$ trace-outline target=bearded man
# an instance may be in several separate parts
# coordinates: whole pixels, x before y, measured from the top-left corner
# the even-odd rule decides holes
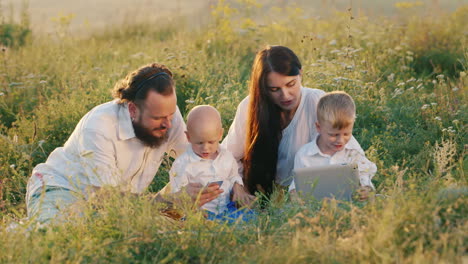
[[[52,152],[45,163],[38,164],[33,170],[32,175],[28,182],[26,198],[28,217],[33,217],[41,223],[47,223],[62,213],[64,208],[68,207],[80,199],[86,199],[89,194],[109,185],[119,192],[143,193],[152,181],[166,153],[176,158],[186,149],[187,143],[185,133],[186,127],[177,105],[177,99],[171,71],[163,65],[156,63],[144,66],[129,74],[115,85],[113,92],[115,100],[96,106],[82,118],[65,144]],[[191,184],[185,191],[201,205],[214,199],[222,192],[218,185],[210,185],[207,189],[198,184]],[[158,200],[164,200],[158,195]]]

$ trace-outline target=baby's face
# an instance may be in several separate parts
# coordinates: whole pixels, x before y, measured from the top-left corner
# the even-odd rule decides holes
[[[352,136],[354,121],[348,126],[344,128],[340,129],[334,128],[330,122],[323,122],[317,123],[317,131],[321,134],[317,142],[321,152],[325,154],[332,155],[337,152],[343,150],[346,144],[348,143]]]
[[[216,125],[204,124],[199,123],[188,130],[187,134],[187,138],[190,143],[195,154],[204,159],[214,159],[217,157],[219,145],[223,132],[221,127]]]

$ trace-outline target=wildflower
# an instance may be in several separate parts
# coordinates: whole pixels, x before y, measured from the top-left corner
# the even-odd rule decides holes
[[[387,80],[390,82],[393,82],[394,81],[394,77],[395,75],[396,74],[392,73],[391,74],[387,76]]]
[[[13,169],[17,166],[15,164],[11,164],[10,167],[11,168]]]
[[[400,69],[403,71],[407,71],[411,68],[405,65],[403,65],[403,67],[402,65]]]
[[[434,102],[431,103],[432,106],[436,106],[438,104]]]
[[[413,60],[413,57],[409,56],[406,56],[406,59],[410,62],[414,61]]]
[[[100,71],[103,69],[100,67],[94,67],[93,70],[96,71]]]
[[[467,74],[463,71],[462,71],[459,73],[461,78],[464,78],[466,75]]]
[[[437,115],[434,119],[439,121],[443,120],[438,116]]]
[[[407,83],[416,81],[417,80],[413,77],[409,79],[405,82]]]
[[[460,89],[458,87],[454,87],[453,89],[452,87],[452,91],[456,92],[457,91]]]
[[[394,90],[394,95],[391,97],[394,98],[399,95],[401,95],[403,92],[403,90],[399,88],[398,88]]]
[[[435,77],[440,80],[440,79],[444,79],[445,76],[442,74],[440,74]]]
[[[18,143],[18,137],[19,136],[15,135],[13,137],[13,142]]]
[[[206,99],[204,100],[209,100],[213,98],[213,96],[209,96],[204,98]]]
[[[336,45],[337,43],[337,41],[336,40],[332,40],[327,44],[332,45]]]
[[[48,82],[46,80],[43,80],[39,81],[39,84],[45,84]]]
[[[394,49],[398,51],[402,50],[402,47],[400,46],[396,46]]]
[[[414,90],[415,87],[413,86],[409,88],[407,89],[409,90]]]
[[[432,80],[433,85],[434,84],[437,84],[437,81],[436,80]]]
[[[429,106],[428,104],[424,104],[421,108],[423,110],[427,109]]]
[[[414,53],[411,51],[406,51],[406,54],[412,56]]]
[[[354,67],[352,65],[348,65],[344,68],[348,70],[352,70]]]
[[[419,89],[424,88],[423,84],[421,83],[417,85],[416,89]]]
[[[400,82],[397,86],[402,87],[400,86],[405,86],[405,83],[404,82]]]
[[[187,99],[185,102],[185,103],[190,104],[196,103],[195,102],[195,101],[191,99]]]
[[[456,125],[457,124],[459,123],[459,120],[456,119],[451,122]]]
[[[0,96],[4,96],[4,93],[2,92],[0,92]]]

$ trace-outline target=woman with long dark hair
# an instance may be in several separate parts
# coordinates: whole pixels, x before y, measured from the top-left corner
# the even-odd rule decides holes
[[[249,86],[249,95],[238,106],[235,118],[223,143],[226,148],[231,151],[243,169],[243,175],[244,187],[237,184],[234,188],[234,199],[244,205],[251,203],[257,190],[268,197],[274,189],[274,185],[287,186],[292,182],[291,174],[294,163],[294,156],[299,148],[313,139],[317,132],[315,127],[316,117],[316,107],[320,97],[325,93],[321,90],[302,87],[302,66],[297,56],[289,48],[282,46],[268,46],[258,52],[253,64]]]

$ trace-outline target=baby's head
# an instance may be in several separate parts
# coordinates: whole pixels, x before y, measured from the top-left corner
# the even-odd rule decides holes
[[[317,143],[320,149],[323,153],[331,155],[338,151],[342,150],[351,138],[352,136],[352,132],[355,119],[355,105],[353,99],[347,93],[340,91],[335,91],[325,94],[319,101],[317,108],[317,119],[316,126],[317,130],[320,135]]]
[[[215,159],[218,153],[219,142],[221,139],[223,134],[223,130],[221,121],[221,117],[219,113],[214,107],[207,105],[200,105],[193,108],[189,113],[187,117],[187,127],[186,136],[192,147],[193,152],[204,159]]]

